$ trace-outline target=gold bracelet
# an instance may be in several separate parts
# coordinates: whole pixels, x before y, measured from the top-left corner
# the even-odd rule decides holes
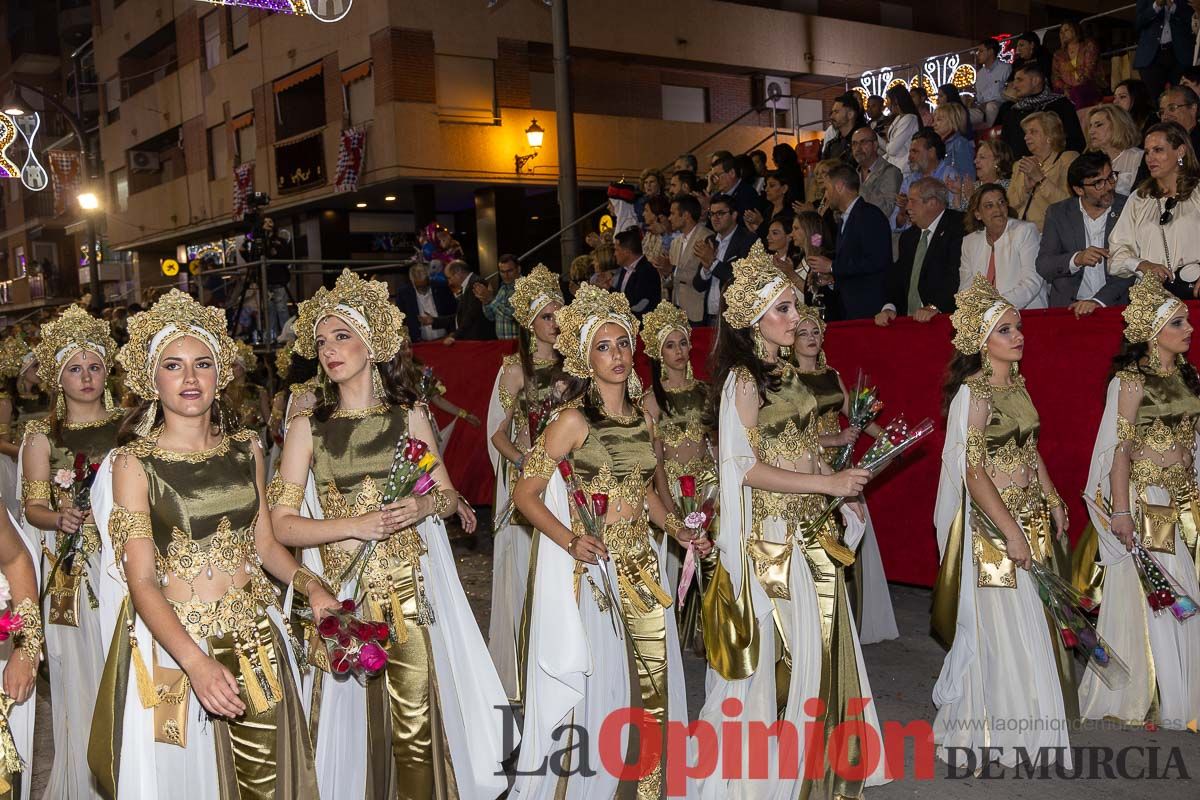
[[[441,489],[436,489],[432,495],[434,500],[433,515],[440,517],[444,516],[450,509],[451,503],[449,495]]]
[[[321,578],[305,566],[300,566],[294,574],[291,583],[294,590],[308,597],[313,582],[323,586],[325,585]]]
[[[1056,491],[1053,490],[1046,494],[1045,497],[1046,505],[1049,510],[1063,506],[1063,502],[1060,496]]]
[[[16,634],[17,642],[17,647],[27,658],[31,663],[36,664],[40,663],[44,638],[41,618],[38,607],[34,600],[30,598],[26,598],[15,606],[15,612],[20,615],[22,622],[22,629]]]
[[[686,527],[685,523],[673,512],[668,514],[664,522],[663,528],[664,532],[678,539],[678,532]]]

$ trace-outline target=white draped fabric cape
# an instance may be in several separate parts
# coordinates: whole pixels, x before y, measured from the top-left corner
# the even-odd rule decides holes
[[[25,766],[21,784],[21,792],[17,800],[29,800],[32,785],[34,728],[37,700],[35,680],[34,688],[29,698],[22,704],[13,706],[8,715],[8,723],[18,752]],[[40,587],[41,571],[41,555],[40,544],[35,548],[24,535],[20,524],[13,514],[9,514],[9,520],[30,553],[33,563],[36,582]],[[11,636],[8,641],[0,644],[0,672],[6,667],[14,649],[14,642]]]
[[[899,637],[893,607],[871,516],[864,501],[862,505],[865,515],[865,530],[858,550],[856,564],[857,578],[861,585],[861,626],[858,632],[860,644],[871,644]]]
[[[21,504],[20,479],[15,460],[9,456],[0,454],[0,496],[11,517],[15,519],[19,518],[21,514]]]
[[[488,648],[505,691],[510,698],[517,698],[519,680],[518,635],[527,586],[532,539],[532,530],[525,526],[508,524],[493,531],[493,568]],[[499,387],[503,372],[502,368],[492,389],[486,425],[488,451],[496,482],[492,518],[508,505],[511,488],[508,484],[508,461],[495,447],[491,438],[500,428],[507,414],[499,399]]]
[[[54,752],[53,764],[48,780],[45,796],[63,800],[102,800],[87,764],[87,747],[94,707],[108,643],[102,639],[99,614],[90,605],[86,586],[81,583],[79,589],[77,627],[44,624],[45,647],[51,687]],[[57,552],[57,531],[43,531],[33,526],[25,516],[23,506],[17,514],[22,526],[21,530],[32,553],[39,575],[49,575],[51,564],[42,565],[42,541],[51,552]],[[97,580],[99,555],[87,559],[86,569],[95,590]],[[17,460],[18,482],[24,474],[24,442]],[[48,620],[48,600],[42,609],[44,623]]]
[[[1134,562],[1119,540],[1093,515],[1092,522],[1097,532],[1100,562],[1106,567],[1097,630],[1131,670],[1131,682],[1120,690],[1109,689],[1090,668],[1084,673],[1079,692],[1081,717],[1099,719],[1108,716],[1135,723],[1145,720],[1157,687],[1162,727],[1181,729],[1200,716],[1200,616],[1181,623],[1168,611],[1155,616],[1146,603]],[[1085,491],[1093,498],[1098,489],[1111,503],[1110,473],[1117,441],[1118,398],[1121,390],[1119,378],[1113,378],[1108,387],[1105,409],[1094,448]],[[1154,552],[1156,558],[1194,599],[1200,600],[1195,567],[1176,527],[1174,553]],[[1168,505],[1171,498],[1164,488],[1153,486],[1146,489],[1147,502]],[[1130,507],[1136,513],[1137,507],[1132,496]]]
[[[740,597],[742,581],[753,578],[743,574],[744,531],[750,526],[751,489],[742,482],[757,460],[735,405],[736,374],[729,374],[722,390],[719,424],[719,455],[720,509],[717,545],[722,565],[729,574],[734,595]],[[821,614],[807,561],[799,550],[793,546],[788,583],[792,590],[789,613],[780,615],[786,628],[793,659],[784,720],[792,724],[800,736],[813,718],[802,710],[806,699],[820,697],[823,643]],[[709,668],[706,680],[706,701],[699,717],[715,729],[719,740],[725,738],[722,723],[729,719],[720,708],[727,698],[740,700],[743,710],[741,721],[770,724],[777,719],[775,667],[774,605],[756,579],[751,586],[753,609],[760,631],[757,669],[749,678],[729,681]],[[699,797],[708,800],[790,800],[800,795],[805,771],[803,746],[796,758],[799,768],[795,777],[780,775],[779,737],[768,738],[768,777],[764,779],[728,779],[721,768],[701,781]],[[742,740],[738,743],[719,742],[719,753],[739,746],[743,757],[740,775],[749,775],[747,756],[751,751],[747,724],[737,726]],[[846,525],[845,544],[852,549],[858,547],[865,525],[846,509],[842,510]],[[862,697],[873,697],[855,630],[854,646]],[[781,520],[767,519],[762,526],[765,537],[773,541],[786,541],[787,530]],[[875,706],[870,702],[862,712],[865,723],[882,734]],[[866,787],[887,783],[882,760],[865,781]],[[849,602],[844,594],[839,602]]]
[[[507,699],[461,585],[442,519],[430,516],[416,526],[427,551],[420,559],[425,585],[436,620],[428,629],[441,713],[459,795],[465,800],[493,800],[509,787],[501,765],[506,756],[503,737]],[[348,787],[366,786],[367,723],[365,686],[352,679],[340,680],[324,675],[317,740],[314,744],[318,782],[322,797],[340,797]],[[316,519],[323,518],[313,475],[309,472],[301,514]],[[302,562],[316,574],[326,578],[318,547],[303,548]],[[310,712],[314,668],[300,681],[306,712]],[[353,586],[343,587],[337,599],[352,599]],[[509,743],[515,746],[520,738],[514,735]]]
[[[620,780],[601,766],[599,751],[601,726],[611,713],[631,706],[629,665],[624,634],[615,632],[611,616],[599,611],[585,579],[580,580],[580,598],[574,603],[573,578],[576,560],[561,547],[547,538],[539,543],[533,592],[522,748],[517,761],[518,777],[511,796],[529,800],[555,799],[559,776],[546,766],[558,763],[558,753],[572,745],[580,752],[578,733],[573,740],[561,726],[573,726],[587,735],[586,759],[596,775],[568,780],[566,800],[611,800]],[[683,670],[673,609],[665,609],[667,672],[668,720],[688,724]],[[568,494],[565,480],[556,472],[550,479],[544,494],[545,505],[564,526],[571,527]],[[604,575],[598,565],[587,565],[587,572],[598,587],[604,587]],[[661,586],[666,587],[662,545],[657,548]],[[622,749],[627,745],[628,728],[621,735]],[[694,797],[689,779],[686,797]],[[608,568],[611,575],[616,568],[610,562]]]
[[[961,575],[954,640],[932,692],[938,710],[933,726],[939,757],[945,758],[947,747],[978,749],[982,747],[1001,748],[998,760],[1006,767],[1016,764],[1018,745],[1035,755],[1040,747],[1059,748],[1065,767],[1071,766],[1065,711],[1047,618],[1032,577],[1022,569],[1017,572],[1016,588],[978,588],[969,528],[963,532]],[[949,411],[935,513],[939,553],[945,555],[950,532],[961,513],[965,497],[966,445],[970,391],[964,384],[955,396]],[[1048,750],[1050,762],[1055,759],[1053,750]]]

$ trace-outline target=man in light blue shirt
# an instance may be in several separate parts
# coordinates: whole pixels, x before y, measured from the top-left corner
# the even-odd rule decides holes
[[[1000,45],[994,38],[984,38],[975,50],[976,60],[975,104],[970,110],[970,118],[973,125],[979,127],[993,127],[1000,107],[1004,101],[1003,92],[1011,73],[1011,66],[999,59]]]

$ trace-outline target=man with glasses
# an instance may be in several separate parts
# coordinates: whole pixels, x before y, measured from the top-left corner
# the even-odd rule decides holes
[[[1091,314],[1097,307],[1126,304],[1133,279],[1107,275],[1108,237],[1120,216],[1128,197],[1116,193],[1117,173],[1113,171],[1108,155],[1090,150],[1080,155],[1068,168],[1067,183],[1075,196],[1051,205],[1047,210],[1036,266],[1037,271],[1050,286],[1049,307],[1069,307],[1077,318]]]
[[[486,282],[482,281],[476,283],[472,286],[476,296],[483,305],[484,316],[495,323],[496,337],[500,339],[516,339],[518,335],[518,324],[515,320],[510,300],[516,279],[520,276],[520,267],[515,255],[502,255],[499,264],[499,272],[502,280],[499,289],[494,292]]]
[[[732,263],[748,254],[756,238],[750,230],[739,223],[740,217],[733,202],[728,196],[719,194],[711,197],[709,211],[709,223],[716,236],[702,237],[694,246],[694,251],[701,265],[693,280],[693,288],[705,297],[704,314],[704,325],[714,325],[719,316],[720,312],[721,293],[732,279]]]
[[[716,186],[716,193],[724,194],[731,199],[739,215],[750,209],[757,209],[759,204],[759,196],[749,181],[744,181],[738,173],[736,159],[730,155],[726,155],[718,160],[714,160],[711,174]]]
[[[1188,135],[1194,151],[1200,152],[1200,127],[1197,123],[1198,111],[1200,111],[1200,100],[1194,91],[1185,86],[1178,86],[1163,93],[1159,101],[1160,116],[1163,122],[1173,122],[1181,126]]]
[[[903,178],[901,171],[879,155],[878,138],[874,130],[866,124],[853,131],[850,139],[851,151],[859,173],[861,183],[860,194],[864,200],[879,208],[887,216],[891,216]]]

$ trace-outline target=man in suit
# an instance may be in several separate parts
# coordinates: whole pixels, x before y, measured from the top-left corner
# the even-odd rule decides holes
[[[427,266],[418,263],[411,267],[409,273],[410,284],[400,289],[397,296],[397,304],[404,313],[410,336],[412,342],[431,341],[444,337],[448,331],[437,319],[449,317],[453,318],[457,310],[455,300],[446,284],[431,284]]]
[[[652,264],[643,257],[640,230],[633,228],[618,232],[614,238],[614,257],[619,268],[613,280],[611,290],[623,293],[628,299],[632,311],[639,320],[645,314],[658,306],[662,298],[662,290],[659,274]]]
[[[928,322],[940,313],[951,313],[955,310],[954,295],[958,290],[962,241],[964,234],[963,213],[947,207],[949,200],[949,191],[945,184],[934,178],[923,178],[912,184],[908,197],[908,214],[913,224],[901,234],[899,242],[899,258],[888,274],[886,285],[888,301],[874,318],[877,325],[886,326],[899,315],[911,316],[916,322]]]
[[[750,209],[757,209],[760,203],[760,199],[751,182],[742,180],[737,171],[737,160],[728,154],[714,160],[711,174],[714,179],[719,193],[730,197],[740,217],[746,211]]]
[[[447,265],[445,272],[449,286],[457,298],[458,307],[456,315],[439,317],[434,324],[454,331],[444,340],[444,344],[452,344],[457,340],[492,340],[496,339],[494,323],[484,315],[483,305],[473,290],[473,284],[482,281],[463,260],[454,260]]]
[[[1079,156],[1068,168],[1068,184],[1075,196],[1052,205],[1048,208],[1036,263],[1036,270],[1050,286],[1049,307],[1070,307],[1078,317],[1090,314],[1099,306],[1128,304],[1128,291],[1134,279],[1107,275],[1108,237],[1120,216],[1127,198],[1115,192],[1116,180],[1109,158],[1101,152],[1089,151]]]
[[[1146,85],[1151,97],[1157,97],[1167,83],[1178,84],[1182,68],[1193,63],[1195,36],[1192,28],[1193,6],[1186,0],[1136,0],[1135,25],[1138,35],[1133,65]]]
[[[746,257],[757,237],[742,224],[733,200],[727,196],[719,194],[711,198],[709,206],[709,218],[715,235],[700,239],[694,247],[700,266],[693,281],[693,288],[704,297],[704,325],[715,325],[721,311],[721,295],[733,278],[732,265],[735,260]]]
[[[826,201],[843,215],[834,260],[821,256],[809,257],[810,266],[818,272],[833,273],[836,307],[830,318],[845,319],[872,318],[885,304],[885,279],[892,265],[890,226],[883,212],[860,197],[860,180],[856,170],[846,165],[840,165],[830,170],[827,179]]]
[[[851,150],[860,175],[861,196],[866,201],[879,208],[889,219],[893,211],[903,178],[901,171],[879,155],[878,138],[875,132],[871,127],[864,125],[853,131],[850,141]]]
[[[708,227],[700,223],[701,209],[699,201],[691,194],[675,196],[671,201],[669,223],[678,235],[672,240],[668,259],[672,269],[670,278],[671,300],[685,312],[693,325],[702,325],[704,320],[704,295],[696,290],[693,285],[700,268],[700,262],[695,251],[697,243],[714,234]]]
[[[1024,118],[1036,112],[1048,112],[1056,114],[1062,123],[1068,151],[1083,152],[1087,147],[1077,111],[1073,103],[1065,96],[1051,91],[1049,77],[1035,60],[1017,67],[1010,88],[1017,98],[1014,102],[1006,103],[1001,109],[997,120],[1002,125],[1001,138],[1013,152],[1014,163],[1021,158],[1031,154],[1025,142],[1025,134],[1021,124]]]

